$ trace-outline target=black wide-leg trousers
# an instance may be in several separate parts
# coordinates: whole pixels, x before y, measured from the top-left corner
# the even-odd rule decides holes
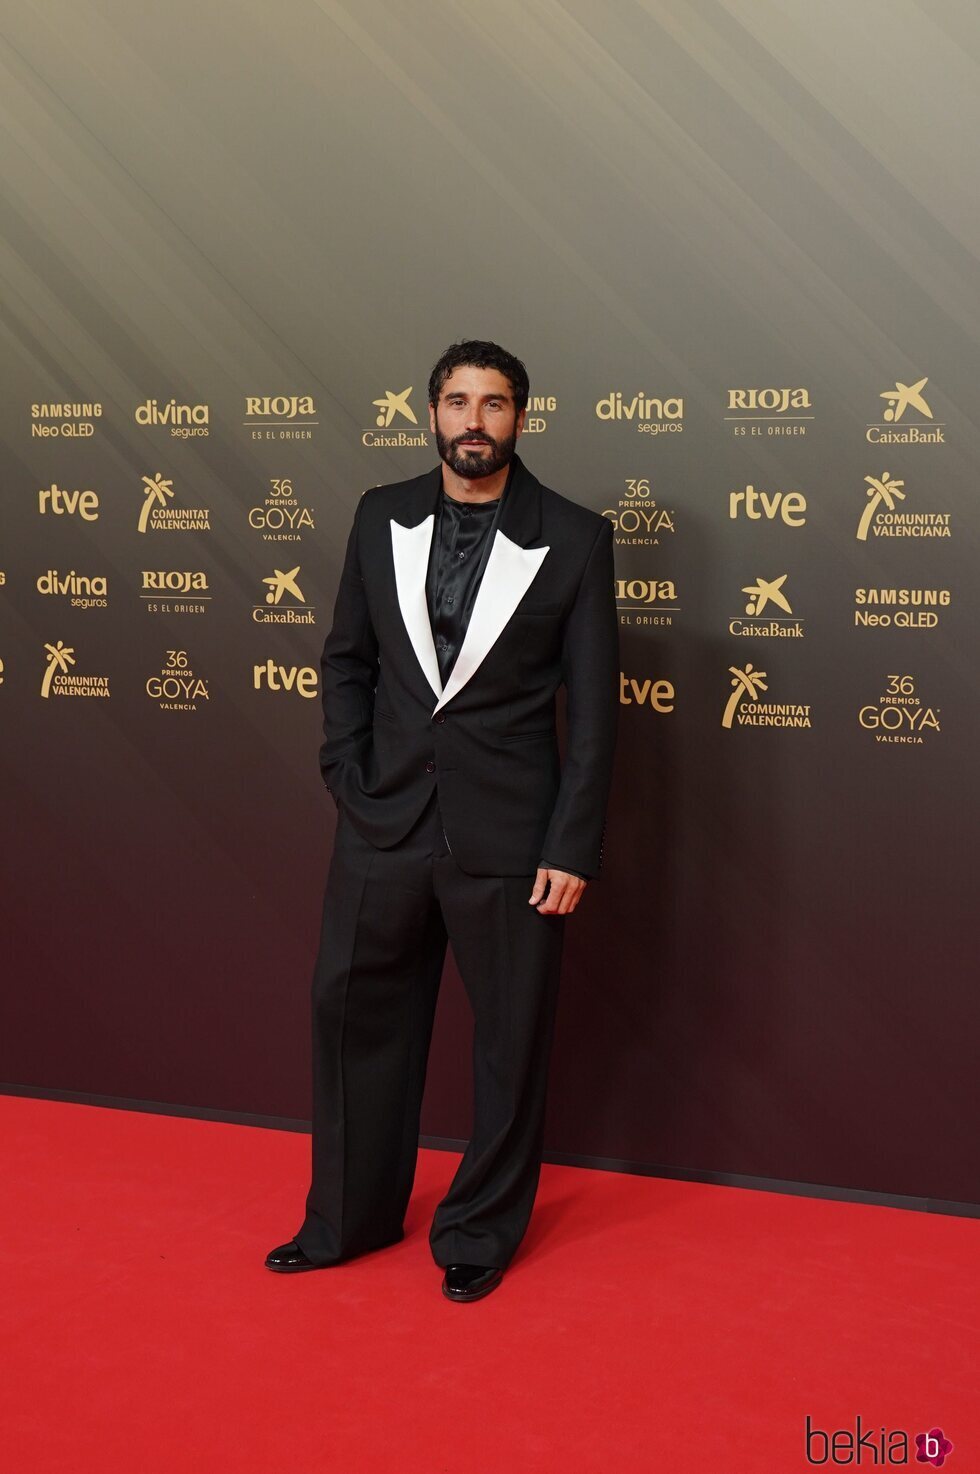
[[[313,1100],[312,1176],[304,1222],[295,1239],[311,1261],[324,1266],[400,1239],[415,1174],[421,1105],[435,1008],[448,940],[473,1011],[473,1133],[451,1184],[435,1211],[428,1240],[436,1264],[468,1263],[506,1268],[525,1232],[539,1181],[546,1094],[566,916],[544,915],[528,903],[535,875],[476,877],[461,871],[448,848],[435,791],[420,818],[401,842],[381,850],[362,837],[341,805],[324,898],[320,943],[312,985]]]

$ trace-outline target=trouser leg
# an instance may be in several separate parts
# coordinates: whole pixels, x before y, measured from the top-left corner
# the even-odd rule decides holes
[[[433,1018],[446,949],[446,933],[431,884],[435,805],[434,798],[408,836],[391,850],[378,850],[361,836],[341,809],[324,899],[321,935],[312,988],[313,1088],[312,1175],[305,1220],[295,1238],[309,1259],[323,1265],[400,1239],[416,1166],[420,1111]]]
[[[439,1266],[460,1262],[506,1267],[527,1229],[540,1174],[548,1070],[553,1038],[563,939],[568,917],[540,915],[528,902],[535,876],[475,877],[461,872],[446,849],[433,863],[435,886],[454,956],[474,1014],[473,1061],[474,1093],[473,1132],[448,1192],[436,1209],[429,1236],[432,1255]]]

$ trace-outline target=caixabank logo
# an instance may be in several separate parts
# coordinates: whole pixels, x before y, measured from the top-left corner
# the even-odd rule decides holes
[[[654,436],[669,434],[679,434],[683,431],[684,402],[681,396],[655,396],[642,391],[631,394],[615,390],[597,401],[595,408],[596,417],[601,421],[625,423],[638,433]]]
[[[804,634],[804,622],[802,617],[794,612],[786,587],[788,574],[784,573],[772,579],[757,577],[754,582],[742,587],[741,592],[748,596],[743,616],[731,617],[728,622],[728,633],[740,637],[755,637],[785,639],[802,639]]]
[[[671,580],[650,578],[631,578],[615,580],[615,594],[620,625],[627,627],[672,627],[674,615],[681,613],[675,582]]]
[[[249,431],[249,438],[258,441],[296,441],[313,440],[313,430],[318,424],[315,402],[311,395],[245,396],[245,419],[243,424]]]
[[[386,389],[381,397],[372,401],[375,412],[373,426],[362,429],[361,444],[369,448],[427,448],[428,438],[421,426],[411,402],[413,385],[399,392]]]
[[[109,675],[81,673],[74,669],[77,665],[76,650],[59,639],[56,643],[44,643],[45,664],[39,693],[43,699],[62,697],[88,697],[106,699],[110,696]]]
[[[145,682],[145,692],[160,711],[188,713],[197,711],[209,705],[210,695],[208,680],[193,669],[188,651],[181,649],[167,649],[160,669],[152,673]]]
[[[263,541],[270,543],[299,543],[304,534],[315,529],[313,508],[300,502],[290,478],[270,478],[268,491],[261,504],[248,509],[248,522],[250,527],[260,532]]]
[[[615,506],[605,508],[601,514],[613,523],[615,545],[625,547],[649,547],[658,546],[675,533],[675,509],[661,503],[652,491],[649,477],[631,478],[624,479],[624,489]]]
[[[141,570],[140,598],[147,613],[184,616],[203,614],[212,598],[207,573],[202,569],[159,568]]]
[[[175,496],[172,479],[165,479],[161,471],[152,476],[144,476],[142,480],[143,502],[140,508],[136,527],[140,534],[197,531],[210,531],[210,509],[201,507],[191,508],[170,504]]]
[[[252,605],[252,621],[261,624],[315,625],[315,607],[307,602],[298,580],[301,570],[300,564],[288,570],[274,569],[272,574],[261,581],[266,587],[263,603]]]
[[[929,381],[927,375],[910,385],[896,379],[894,387],[881,392],[879,398],[885,401],[881,421],[866,424],[866,439],[870,444],[932,445],[945,443],[945,422],[936,421],[930,404],[923,392]]]
[[[138,405],[134,412],[135,423],[145,428],[162,428],[167,430],[172,438],[185,439],[208,437],[209,433],[209,405],[202,403],[195,404],[179,403],[174,398],[162,403],[156,399],[149,399]]]
[[[864,476],[866,501],[857,523],[856,540],[867,541],[869,536],[876,538],[932,538],[949,539],[951,535],[951,514],[942,512],[918,511],[901,507],[907,499],[904,480],[895,478],[887,470],[879,476]]]
[[[78,438],[83,439],[92,437],[103,414],[103,405],[99,402],[60,402],[32,403],[30,407],[31,437],[37,439],[58,438],[69,439]]]
[[[724,420],[735,437],[760,438],[768,439],[805,436],[814,419],[812,400],[807,387],[785,387],[778,388],[736,388],[727,390],[727,411]]]
[[[875,701],[863,705],[858,711],[858,722],[863,730],[871,733],[876,743],[912,745],[924,745],[925,741],[933,739],[942,732],[940,707],[925,704],[917,692],[915,678],[909,674],[888,674],[885,679],[884,689]]]
[[[767,727],[796,730],[809,729],[812,725],[810,704],[766,701],[760,700],[760,693],[768,691],[768,678],[766,672],[755,668],[750,661],[743,667],[730,666],[731,690],[720,721],[723,728],[730,730],[736,727]]]

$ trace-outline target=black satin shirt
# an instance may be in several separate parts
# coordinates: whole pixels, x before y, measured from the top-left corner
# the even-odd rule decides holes
[[[509,494],[513,473],[513,464],[502,497],[480,503],[462,503],[441,491],[432,541],[426,581],[426,594],[431,627],[442,682],[445,687],[463,641],[489,553],[504,498]],[[540,866],[568,870],[565,866],[542,859]],[[567,871],[584,879],[590,878],[576,871]]]

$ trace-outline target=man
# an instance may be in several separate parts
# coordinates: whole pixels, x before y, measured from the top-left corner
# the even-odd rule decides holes
[[[618,639],[611,522],[538,483],[514,451],[525,420],[529,381],[523,363],[492,342],[467,341],[446,350],[429,381],[429,413],[442,464],[411,480],[368,490],[358,503],[322,661],[324,722],[321,770],[339,810],[313,985],[313,1170],[304,1223],[293,1240],[270,1252],[265,1265],[281,1273],[322,1267],[399,1240],[414,1178],[422,1097],[433,1018],[448,939],[475,1015],[473,1133],[448,1192],[435,1210],[428,1241],[448,1299],[467,1303],[495,1290],[527,1227],[540,1174],[545,1098],[565,921],[599,867],[618,716]],[[555,695],[565,683],[568,749],[562,766],[556,736]]]

